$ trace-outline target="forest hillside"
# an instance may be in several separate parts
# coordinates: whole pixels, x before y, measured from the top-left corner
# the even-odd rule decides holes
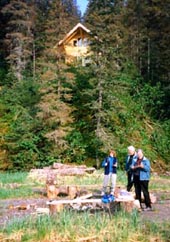
[[[116,150],[120,168],[124,169],[124,162],[127,151],[127,146],[131,145],[144,150],[145,155],[150,159],[153,170],[161,172],[170,167],[170,108],[169,104],[170,96],[170,24],[170,4],[169,0],[138,1],[134,0],[109,0],[103,1],[89,0],[86,12],[82,17],[75,0],[41,1],[2,0],[0,4],[0,109],[0,170],[27,170],[51,165],[55,162],[85,164],[99,168],[103,158],[111,148]],[[83,67],[81,61],[77,60],[69,65],[65,63],[64,56],[54,48],[61,39],[79,22],[83,23],[90,31],[90,47],[92,52],[89,63]]]

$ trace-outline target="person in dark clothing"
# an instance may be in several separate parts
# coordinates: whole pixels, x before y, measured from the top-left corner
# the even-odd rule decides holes
[[[132,188],[134,183],[133,180],[133,172],[131,168],[130,168],[132,164],[132,161],[136,154],[135,152],[135,148],[133,146],[129,146],[127,149],[128,149],[128,154],[126,158],[125,164],[125,168],[127,175],[127,191],[129,192]]]
[[[113,150],[111,150],[108,157],[105,158],[102,163],[102,167],[104,167],[104,175],[103,186],[102,195],[104,195],[106,193],[107,187],[110,181],[110,194],[113,195],[114,195],[114,191],[116,186],[117,170],[117,163],[116,152]]]
[[[137,153],[137,157],[134,158],[132,162],[131,168],[133,171],[134,182],[135,188],[136,199],[138,199],[140,203],[141,207],[144,211],[150,211],[152,210],[151,206],[151,202],[149,193],[148,189],[150,177],[150,171],[151,167],[150,166],[150,162],[144,155],[142,150],[140,149],[138,149]],[[146,207],[144,210],[142,207],[141,191],[142,193],[143,191],[144,199],[144,200]]]

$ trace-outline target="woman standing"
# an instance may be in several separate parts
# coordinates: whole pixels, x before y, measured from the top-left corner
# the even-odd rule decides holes
[[[134,158],[132,162],[131,168],[133,171],[133,178],[135,189],[136,199],[138,199],[142,208],[141,202],[142,203],[141,197],[141,193],[142,191],[144,196],[144,200],[146,207],[146,208],[142,210],[146,211],[150,211],[152,210],[151,206],[151,202],[149,193],[148,189],[150,177],[150,162],[144,155],[142,149],[138,149],[137,153],[137,157]]]
[[[107,156],[102,163],[102,167],[104,167],[104,175],[103,186],[102,195],[104,195],[106,193],[109,182],[110,184],[110,194],[113,195],[114,195],[114,191],[116,186],[117,170],[117,163],[116,152],[114,150],[110,150],[108,158]]]

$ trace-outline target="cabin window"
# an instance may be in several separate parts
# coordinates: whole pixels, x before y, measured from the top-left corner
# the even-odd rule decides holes
[[[82,43],[82,39],[80,38],[78,38],[77,45],[79,47],[83,46]]]
[[[73,46],[77,46],[77,40],[74,40],[73,42]]]
[[[87,47],[89,44],[89,42],[87,38],[84,38],[83,42],[83,46]]]
[[[84,46],[85,47],[89,45],[89,42],[87,38],[81,39],[83,38],[78,38],[78,39],[73,41],[73,46],[82,47]]]

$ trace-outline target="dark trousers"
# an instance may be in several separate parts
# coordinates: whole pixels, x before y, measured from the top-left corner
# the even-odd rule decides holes
[[[140,205],[142,204],[141,193],[142,192],[143,192],[144,198],[144,200],[146,207],[150,207],[151,209],[151,203],[148,189],[149,181],[147,180],[141,181],[139,180],[139,176],[135,176],[134,174],[134,183],[135,189],[136,199],[138,199],[140,203]]]
[[[134,183],[133,180],[132,173],[131,172],[127,172],[127,191],[129,192],[131,189]]]

